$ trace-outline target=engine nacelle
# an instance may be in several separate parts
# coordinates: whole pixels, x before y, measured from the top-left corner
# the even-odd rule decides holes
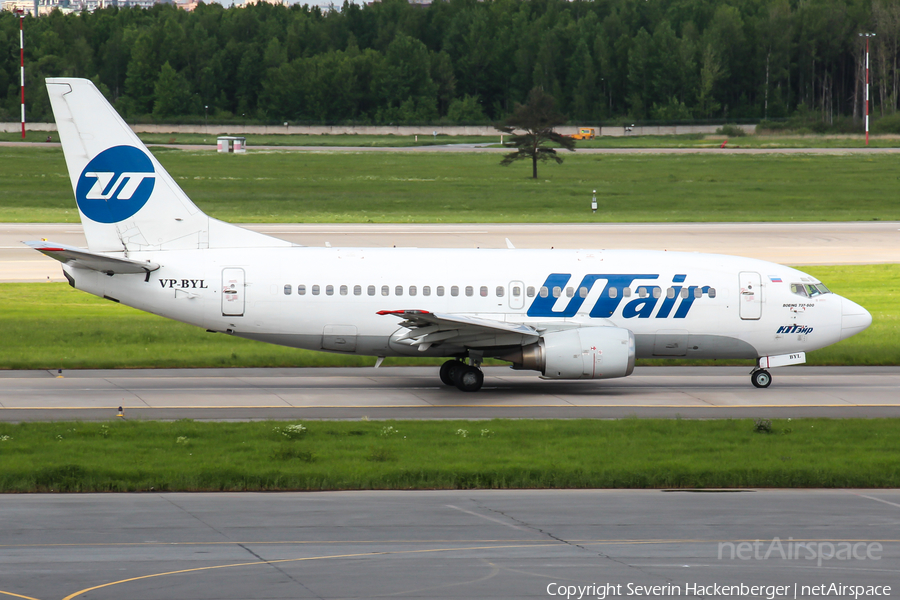
[[[548,333],[542,336],[538,343],[525,346],[521,349],[521,354],[514,357],[502,357],[514,363],[514,368],[540,371],[544,377],[552,379],[608,379],[628,376],[633,372],[635,361],[635,337],[629,329],[606,327],[588,327]]]

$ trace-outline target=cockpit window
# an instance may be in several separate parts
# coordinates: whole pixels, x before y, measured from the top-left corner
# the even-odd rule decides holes
[[[805,297],[815,297],[824,294],[831,293],[825,285],[821,283],[817,284],[791,283],[791,292],[797,295]]]

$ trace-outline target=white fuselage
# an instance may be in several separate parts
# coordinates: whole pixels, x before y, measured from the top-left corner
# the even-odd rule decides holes
[[[753,358],[814,350],[832,344],[865,328],[848,317],[859,306],[831,292],[811,296],[792,292],[792,284],[817,284],[818,280],[797,270],[765,261],[721,255],[625,250],[552,250],[313,248],[300,246],[284,248],[185,250],[131,253],[132,260],[150,260],[162,266],[147,277],[141,274],[105,275],[95,271],[66,267],[77,288],[133,307],[211,330],[293,347],[377,356],[452,356],[466,349],[453,347],[452,339],[423,350],[393,341],[403,330],[394,316],[375,314],[385,310],[419,310],[481,317],[501,322],[526,324],[543,331],[589,326],[614,326],[634,332],[638,358]],[[503,339],[496,339],[492,348],[504,346]]]

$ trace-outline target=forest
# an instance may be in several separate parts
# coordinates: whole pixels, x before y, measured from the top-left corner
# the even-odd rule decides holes
[[[234,121],[314,123],[481,123],[502,120],[536,86],[549,93],[572,124],[802,119],[823,124],[858,123],[865,110],[865,32],[870,33],[871,109],[874,117],[896,117],[900,87],[900,2],[889,0],[438,0],[429,5],[411,4],[404,0],[387,0],[322,9],[303,5],[256,4],[228,9],[212,2],[189,12],[161,3],[150,9],[109,7],[91,13],[53,14],[24,20],[27,117],[29,121],[53,120],[42,79],[54,76],[90,77],[127,119],[173,122]],[[5,10],[0,15],[0,121],[19,120],[19,18]]]

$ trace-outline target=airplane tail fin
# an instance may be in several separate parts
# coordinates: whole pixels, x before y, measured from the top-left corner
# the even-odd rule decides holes
[[[287,242],[219,221],[204,214],[187,196],[89,79],[49,78],[46,83],[68,170],[90,251],[121,252],[152,250],[176,250],[227,247],[267,247],[292,245]]]

